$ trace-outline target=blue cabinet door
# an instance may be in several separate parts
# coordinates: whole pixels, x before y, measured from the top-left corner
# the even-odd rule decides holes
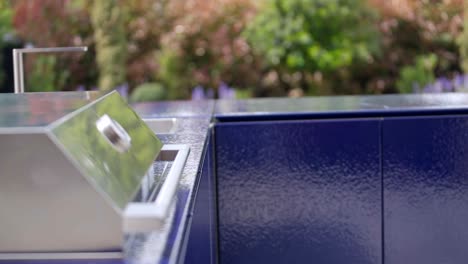
[[[468,264],[468,116],[448,117],[427,117],[386,119],[383,123],[383,159],[384,191],[384,248],[386,264],[418,263],[431,264]]]
[[[352,120],[332,120],[218,123],[215,128],[217,176],[220,260],[222,264],[237,263],[284,263],[371,264],[382,263],[382,231],[380,149],[380,119],[356,119]]]
[[[213,153],[213,149],[212,138],[209,136],[207,140],[207,144],[200,174],[200,180],[195,200],[188,240],[187,245],[187,249],[184,263],[202,264],[212,264],[217,263],[216,208],[216,202]]]

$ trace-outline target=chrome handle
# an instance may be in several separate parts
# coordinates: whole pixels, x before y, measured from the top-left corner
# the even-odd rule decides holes
[[[23,57],[23,53],[45,53],[68,52],[83,52],[87,51],[87,47],[83,46],[79,47],[64,47],[42,48],[31,48],[13,49],[13,53],[14,75],[14,87],[15,93],[25,93],[24,86],[24,76]]]
[[[128,151],[131,146],[131,137],[119,123],[111,118],[106,114],[105,114],[96,121],[96,126],[98,130],[111,145],[118,151],[122,153]]]

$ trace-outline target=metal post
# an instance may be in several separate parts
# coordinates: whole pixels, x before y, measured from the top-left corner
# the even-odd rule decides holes
[[[87,47],[83,46],[81,47],[64,47],[42,48],[33,48],[13,49],[14,77],[14,87],[15,93],[25,93],[24,84],[24,76],[23,57],[23,53],[46,53],[69,52],[87,52]]]
[[[22,67],[19,62],[20,62],[19,55],[20,53],[16,50],[18,49],[14,49],[13,51],[13,55],[14,73],[14,85],[15,93],[19,93],[21,91],[17,90],[23,87],[20,85],[20,81],[21,77],[19,75],[21,71],[20,67]]]
[[[25,90],[24,85],[24,73],[23,58],[23,54],[22,52],[18,52],[17,56],[18,58],[18,69],[20,70],[19,73],[19,91],[20,93],[24,93]]]

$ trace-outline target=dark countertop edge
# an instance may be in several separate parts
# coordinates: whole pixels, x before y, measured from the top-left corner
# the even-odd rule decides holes
[[[286,120],[324,119],[349,118],[372,118],[395,117],[418,116],[450,115],[459,115],[468,114],[468,107],[458,108],[447,108],[436,107],[432,108],[408,108],[390,109],[368,110],[353,110],[318,112],[288,112],[252,113],[244,112],[221,114],[215,114],[214,117],[217,122],[235,122],[258,121],[271,121],[275,120],[279,121]]]
[[[176,259],[176,263],[183,263],[186,256],[186,251],[190,233],[192,227],[192,223],[195,206],[196,201],[199,189],[201,178],[202,169],[206,162],[205,157],[208,152],[207,148],[211,139],[211,126],[206,131],[205,141],[203,143],[203,150],[201,154],[201,157],[196,176],[195,181],[191,190],[186,206],[185,222],[183,226],[185,228],[181,233],[181,238],[179,252],[175,257]]]
[[[170,258],[166,259],[169,263],[179,263],[185,256],[185,249],[191,227],[191,220],[198,191],[200,180],[200,173],[204,162],[204,158],[207,151],[208,141],[210,137],[210,125],[205,129],[197,131],[192,131],[192,133],[180,133],[179,135],[199,134],[203,135],[204,141],[199,143],[202,147],[202,151],[194,159],[199,161],[196,171],[184,172],[184,174],[192,179],[189,193],[186,200],[182,203],[178,203],[177,206],[181,211],[180,217],[174,222],[168,235],[172,238],[175,243],[170,247],[165,249],[163,254]],[[198,119],[206,121],[211,122],[210,116],[198,117],[180,117],[177,118],[190,119]],[[189,159],[187,162],[191,162]],[[186,144],[182,142],[181,144]]]

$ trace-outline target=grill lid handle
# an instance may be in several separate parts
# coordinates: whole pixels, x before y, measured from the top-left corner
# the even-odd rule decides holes
[[[111,118],[106,114],[105,114],[96,121],[96,126],[98,130],[106,139],[113,148],[122,153],[128,151],[131,146],[131,137],[119,123]]]

